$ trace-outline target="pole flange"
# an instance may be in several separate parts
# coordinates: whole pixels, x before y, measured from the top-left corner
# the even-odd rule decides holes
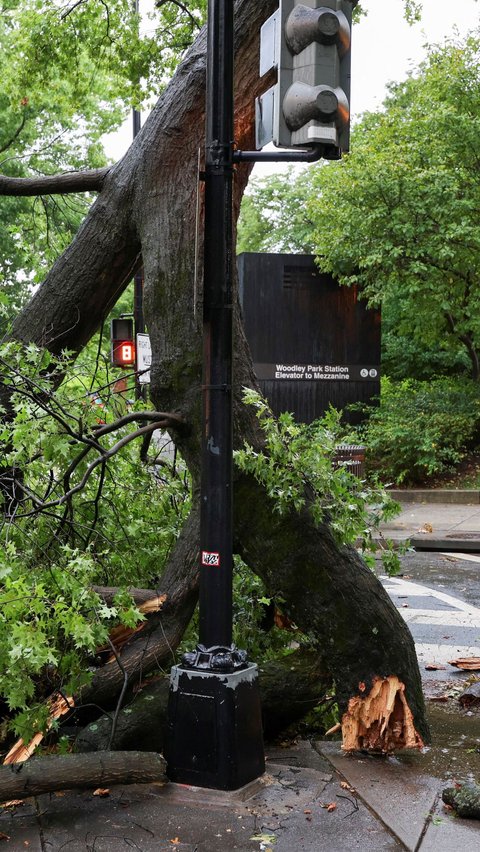
[[[181,665],[186,668],[194,670],[217,672],[226,672],[230,673],[247,667],[249,663],[246,650],[237,649],[234,645],[228,646],[215,646],[208,648],[201,644],[198,644],[196,650],[184,653],[181,659]]]

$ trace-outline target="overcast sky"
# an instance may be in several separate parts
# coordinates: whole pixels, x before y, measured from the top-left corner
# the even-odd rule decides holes
[[[480,14],[480,0],[423,0],[424,9],[421,23],[409,26],[403,18],[403,0],[364,0],[369,13],[354,28],[352,44],[352,77],[351,104],[353,117],[367,110],[374,110],[380,107],[385,96],[387,83],[404,79],[409,70],[417,66],[425,55],[424,43],[440,43],[447,37],[454,35],[456,27],[461,35],[478,26]],[[129,145],[132,137],[132,124],[130,118],[121,131],[110,136],[106,145],[108,155],[116,159],[122,156]]]
[[[403,0],[366,0],[367,15],[354,27],[352,43],[352,77],[351,106],[354,115],[380,107],[385,96],[387,83],[404,79],[411,68],[417,66],[425,55],[424,43],[442,43],[446,37],[453,36],[456,27],[462,35],[478,26],[480,15],[480,3],[473,0],[423,0],[424,9],[421,23],[410,26],[405,22],[403,15]]]

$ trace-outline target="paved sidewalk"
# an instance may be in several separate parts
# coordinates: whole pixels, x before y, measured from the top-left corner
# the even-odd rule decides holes
[[[413,546],[419,549],[480,551],[480,505],[428,502],[403,502],[401,506],[401,513],[390,521],[381,525],[381,531],[384,536],[395,541],[409,540]]]
[[[62,795],[42,796],[10,814],[0,816],[0,830],[10,837],[5,848],[27,849],[31,852],[84,852],[121,852],[134,849],[144,852],[223,852],[230,850],[267,852],[312,852],[332,850],[360,850],[364,852],[392,852],[406,848],[355,794],[341,786],[342,777],[331,764],[306,741],[290,749],[280,749],[270,754],[265,776],[240,792],[226,793],[171,784],[162,787],[154,784],[113,787],[108,798],[98,798],[89,793],[73,791]]]
[[[457,819],[445,813],[440,801],[441,790],[453,777],[465,780],[478,770],[478,756],[469,751],[466,762],[464,742],[448,749],[438,746],[425,754],[411,754],[393,758],[342,755],[339,743],[301,741],[290,748],[270,750],[266,776],[243,791],[227,793],[175,785],[137,785],[112,787],[109,796],[101,799],[88,792],[72,792],[42,796],[0,816],[0,827],[6,848],[34,852],[115,852],[138,850],[145,852],[255,852],[352,852],[391,852],[403,850],[427,852],[475,852],[479,847],[479,821]],[[462,772],[457,772],[460,749]]]

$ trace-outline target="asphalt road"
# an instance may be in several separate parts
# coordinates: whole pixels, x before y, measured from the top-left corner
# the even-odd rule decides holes
[[[381,577],[382,582],[409,627],[415,642],[422,678],[429,693],[434,685],[442,690],[442,682],[461,685],[470,675],[450,665],[448,661],[462,657],[480,657],[480,555],[420,552],[422,553],[409,553],[402,557],[402,573],[393,578]]]

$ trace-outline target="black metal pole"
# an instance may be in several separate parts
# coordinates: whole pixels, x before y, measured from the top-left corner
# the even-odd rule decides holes
[[[199,641],[206,648],[217,646],[229,647],[232,640],[232,239],[233,123],[233,0],[210,0],[208,10],[207,107],[205,165],[204,297],[203,308],[204,369],[203,374],[203,426],[200,548],[201,556]]]
[[[134,303],[133,307],[134,321],[135,349],[135,370],[136,374],[135,385],[135,395],[137,399],[145,398],[145,386],[139,381],[138,370],[137,335],[145,332],[144,310],[143,305],[144,278],[143,267],[134,274]],[[141,128],[141,112],[134,108],[132,111],[133,139],[135,139]],[[139,0],[134,0],[134,12],[139,16]]]
[[[246,652],[236,649],[232,643],[232,552],[233,546],[232,513],[232,362],[233,316],[232,301],[233,258],[232,196],[233,178],[233,18],[234,0],[208,0],[205,196],[203,336],[204,348],[200,544],[200,582],[199,643],[196,650],[183,655],[181,664],[173,667],[171,675],[166,744],[167,772],[172,781],[220,789],[235,789],[262,775],[265,768],[257,665],[248,662]]]

